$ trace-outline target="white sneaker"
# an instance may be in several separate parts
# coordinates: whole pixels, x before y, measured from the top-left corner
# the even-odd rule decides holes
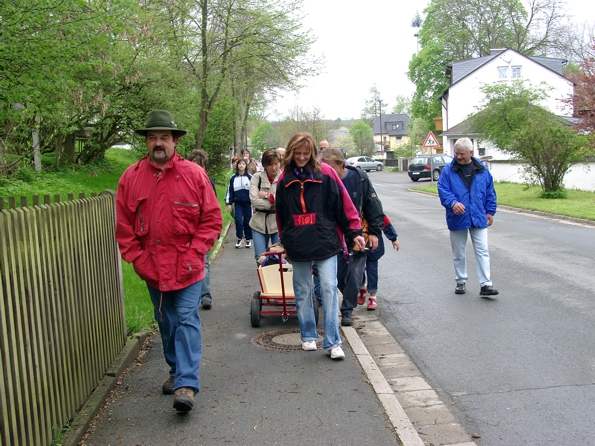
[[[313,351],[317,350],[316,341],[303,341],[302,344],[302,349],[306,351]]]
[[[237,248],[235,249],[240,248],[241,248],[242,244],[242,239],[238,239],[238,240],[235,246]]]
[[[331,359],[344,359],[345,357],[345,355],[341,347],[339,346],[336,347],[329,351],[327,351],[330,355]]]

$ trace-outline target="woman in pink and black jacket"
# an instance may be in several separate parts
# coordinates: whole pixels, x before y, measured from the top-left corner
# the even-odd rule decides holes
[[[307,350],[317,350],[316,340],[319,336],[316,329],[312,298],[312,262],[316,261],[323,295],[324,325],[324,338],[322,346],[330,355],[332,359],[343,359],[345,355],[341,348],[338,318],[337,266],[336,255],[343,251],[343,237],[354,240],[363,251],[365,244],[357,211],[335,171],[327,165],[321,165],[316,158],[316,145],[311,135],[307,133],[297,133],[290,140],[287,146],[283,164],[283,172],[278,181],[276,197],[276,213],[279,236],[293,267],[293,283],[302,342],[302,349]]]

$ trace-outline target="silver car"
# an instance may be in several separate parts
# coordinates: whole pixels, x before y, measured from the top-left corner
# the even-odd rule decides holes
[[[368,172],[372,170],[381,171],[384,166],[382,162],[371,158],[367,156],[360,156],[356,157],[351,157],[346,160],[346,165],[354,167]]]

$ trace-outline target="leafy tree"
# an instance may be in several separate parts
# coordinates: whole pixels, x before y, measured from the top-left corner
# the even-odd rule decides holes
[[[374,146],[373,135],[373,131],[369,124],[365,120],[360,120],[351,126],[349,133],[351,136],[358,152],[361,155],[366,155],[370,156],[373,154]]]
[[[477,113],[471,116],[474,130],[481,133],[502,150],[507,150],[511,144],[513,132],[528,125],[534,113],[541,113],[539,104],[547,98],[547,85],[543,83],[539,86],[532,86],[529,82],[518,80],[508,84],[495,84],[485,85],[480,89],[484,95],[484,101],[476,107]]]
[[[575,128],[579,131],[588,133],[592,135],[595,131],[595,37],[593,37],[590,46],[591,54],[586,56],[582,61],[577,69],[567,71],[568,78],[575,83],[573,96],[564,101],[573,108],[575,115],[580,119]],[[595,147],[595,137],[591,142]]]
[[[209,171],[213,176],[226,169],[228,165],[228,149],[233,143],[233,119],[236,114],[236,104],[233,98],[227,96],[222,98],[215,104],[211,113],[209,125],[206,130],[204,139],[202,145],[203,149],[209,154]],[[193,142],[189,139],[186,141],[189,152],[193,146]],[[183,137],[180,141],[185,142]]]
[[[414,118],[409,121],[408,128],[408,134],[407,132],[408,139],[406,143],[402,144],[400,148],[396,149],[394,154],[395,156],[410,157],[414,156],[417,152],[422,150],[422,146],[430,129],[426,121],[421,118]]]
[[[310,110],[305,110],[297,105],[290,110],[288,115],[281,121],[278,127],[279,139],[283,147],[296,132],[309,132],[317,143],[321,140],[330,138],[330,133],[328,127],[328,123],[321,114],[321,110],[315,107]]]
[[[359,153],[351,135],[348,133],[338,137],[332,142],[332,146],[337,147],[343,150],[346,158],[359,155]]]
[[[251,140],[251,144],[257,151],[262,152],[270,148],[275,147],[279,147],[278,133],[274,127],[268,122],[263,122],[257,126],[252,135]]]
[[[166,11],[170,24],[170,38],[171,51],[179,55],[190,75],[194,77],[196,87],[199,92],[197,108],[198,123],[195,145],[201,147],[209,122],[210,114],[223,91],[231,88],[238,104],[238,122],[244,134],[249,111],[254,99],[266,89],[278,87],[295,87],[298,79],[313,72],[309,62],[303,55],[307,53],[313,40],[306,31],[301,30],[297,16],[299,12],[299,2],[295,0],[276,2],[269,0],[181,0],[174,2],[166,0],[155,0]]]
[[[532,88],[517,80],[510,85],[502,84],[484,86],[482,90],[485,95],[484,103],[476,114],[471,117],[474,131],[479,133],[481,137],[492,142],[505,152],[512,155],[523,163],[526,179],[531,183],[539,183],[543,189],[542,197],[561,197],[558,191],[562,190],[564,176],[573,165],[583,162],[587,154],[585,137],[577,134],[563,118],[559,118],[539,105],[540,101],[546,98],[546,86]]]
[[[567,123],[563,123],[552,114],[542,109],[534,114],[528,123],[512,133],[511,143],[507,152],[512,153],[521,159],[524,164],[526,177],[531,184],[539,183],[542,188],[541,197],[546,198],[562,198],[566,195],[560,192],[563,188],[563,178],[573,165],[584,162],[588,152],[585,147],[586,142],[584,136],[578,135]]]
[[[395,100],[396,103],[392,110],[392,113],[397,114],[410,114],[411,104],[411,100],[409,97],[401,95],[397,95],[396,99]]]
[[[380,112],[383,111],[388,112],[388,105],[381,100],[381,94],[375,83],[369,90],[370,97],[365,102],[365,106],[362,110],[361,115],[361,120],[365,121],[370,125],[372,125],[373,121],[378,117]],[[378,107],[381,106],[381,109]]]
[[[130,0],[115,0],[108,3],[102,2],[70,0],[52,0],[32,2],[27,0],[0,2],[0,80],[0,127],[8,128],[8,132],[0,131],[1,150],[0,157],[9,156],[12,160],[20,159],[27,164],[32,158],[30,136],[32,127],[39,130],[41,153],[57,150],[57,162],[68,139],[72,157],[74,153],[74,139],[69,137],[76,131],[84,133],[86,126],[79,123],[79,116],[89,108],[95,108],[104,113],[106,105],[102,82],[117,74],[121,69],[112,52],[113,48],[126,32],[127,27],[137,12],[135,3]]]
[[[491,48],[511,48],[527,55],[566,55],[572,45],[573,35],[561,0],[531,1],[524,6],[520,0],[463,0],[455,2],[447,0],[431,0],[424,12],[426,16],[419,33],[419,39],[422,49],[410,60],[408,76],[417,87],[412,99],[412,116],[424,118],[434,128],[433,118],[440,115],[441,109],[437,99],[449,85],[449,80],[444,71],[447,65],[452,62],[489,55]]]

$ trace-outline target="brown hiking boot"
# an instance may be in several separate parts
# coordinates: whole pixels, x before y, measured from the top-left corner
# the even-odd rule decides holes
[[[195,391],[191,388],[182,387],[175,390],[175,396],[173,406],[176,410],[186,412],[192,410],[194,403],[194,397]]]
[[[174,377],[170,376],[167,381],[163,384],[162,388],[163,394],[168,395],[174,394]]]

